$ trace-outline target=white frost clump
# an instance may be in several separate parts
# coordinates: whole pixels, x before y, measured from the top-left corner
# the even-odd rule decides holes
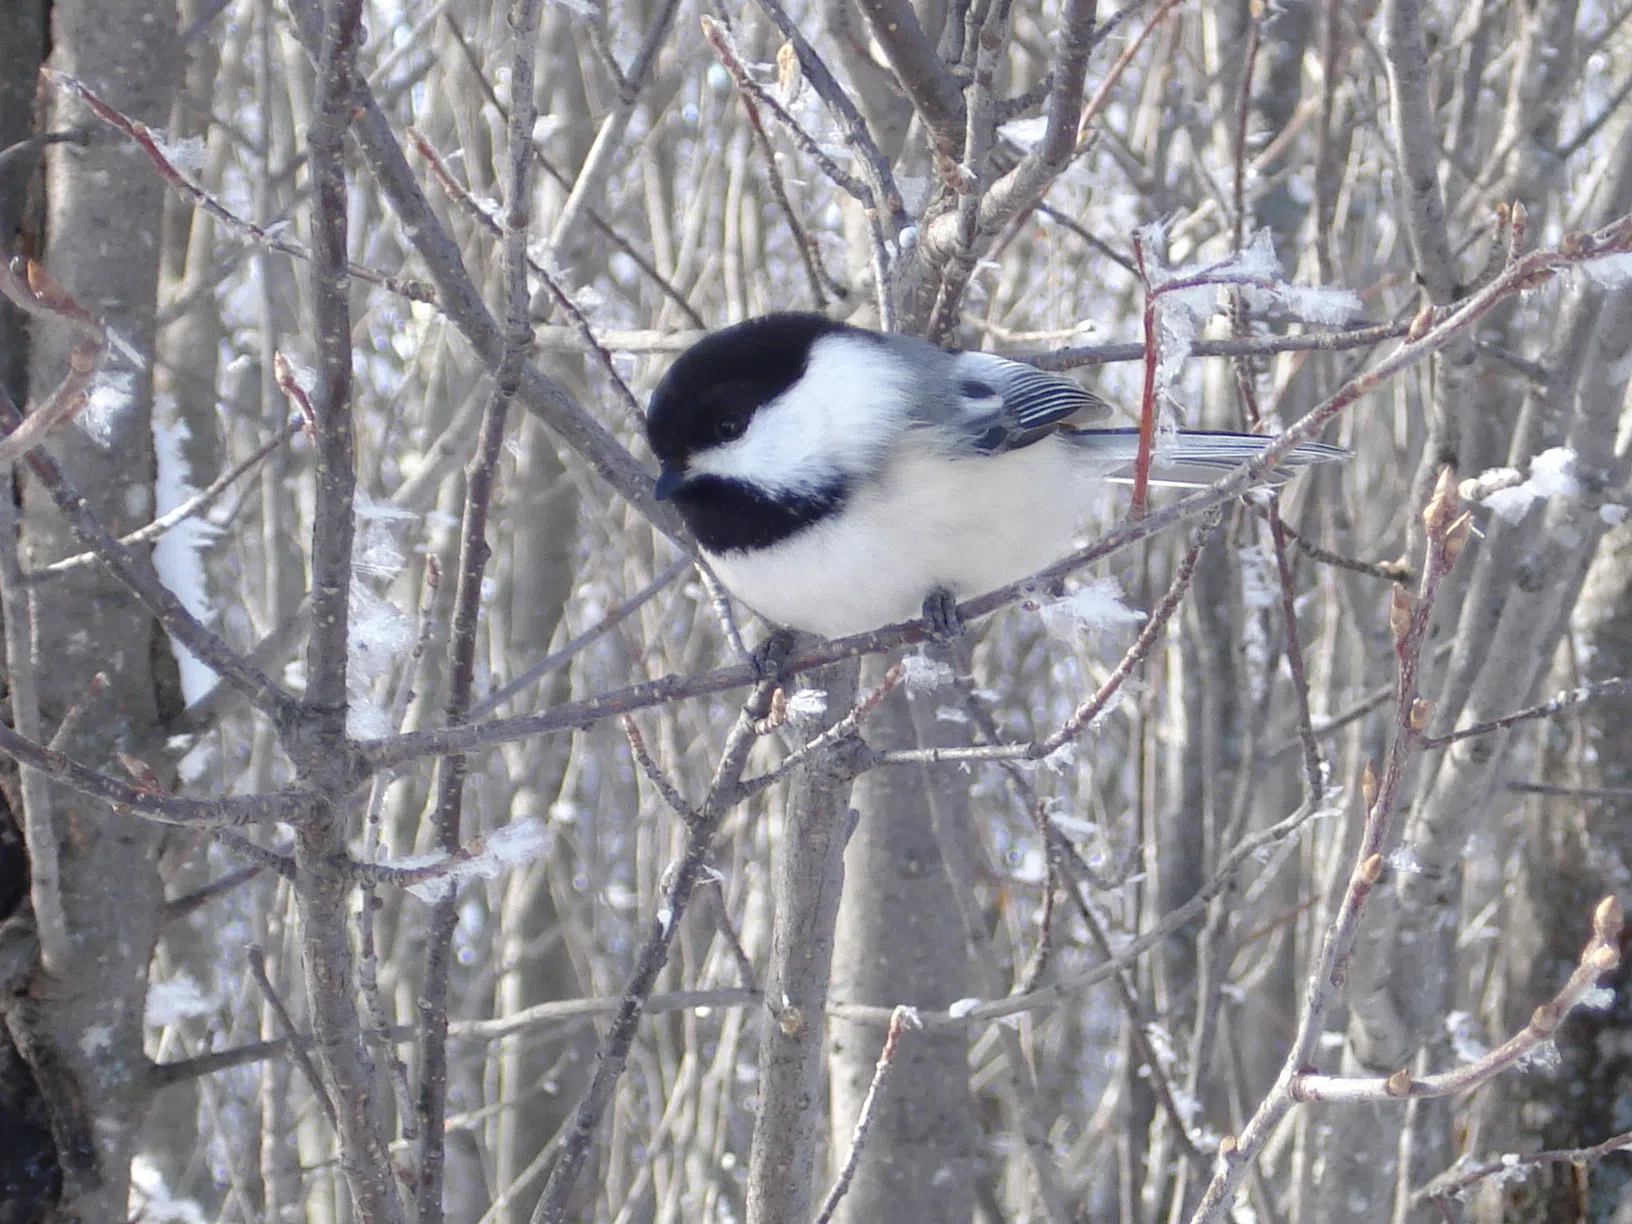
[[[196,175],[205,169],[207,159],[207,146],[203,137],[198,135],[174,139],[161,131],[150,129],[149,133],[160,152],[176,169],[186,174]]]
[[[393,578],[406,567],[406,556],[396,536],[396,528],[419,520],[419,514],[387,501],[377,500],[358,488],[354,504],[354,515],[357,525],[353,556],[353,567],[367,574],[386,579]]]
[[[79,429],[94,442],[105,449],[113,446],[115,425],[135,404],[133,375],[131,371],[102,369],[94,376],[83,407],[74,419]]]
[[[378,593],[406,567],[406,557],[397,540],[397,531],[405,524],[417,520],[419,516],[388,501],[378,501],[359,491],[354,503],[355,534],[348,632],[348,733],[366,739],[391,732],[386,710],[373,700],[374,683],[401,662],[414,643],[414,626],[410,617],[395,604]]]
[[[1485,497],[1484,504],[1501,518],[1514,523],[1521,520],[1536,500],[1551,497],[1573,498],[1579,493],[1579,486],[1574,474],[1575,452],[1568,447],[1554,447],[1535,456],[1531,461],[1529,478],[1520,484],[1493,492]]]
[[[1514,1067],[1522,1072],[1550,1075],[1558,1070],[1562,1065],[1562,1059],[1554,1041],[1549,1039],[1534,1047],[1519,1058]]]
[[[1070,642],[1082,636],[1140,625],[1147,619],[1145,612],[1127,607],[1122,589],[1116,579],[1108,577],[1092,577],[1083,581],[1079,587],[1061,598],[1044,604],[1040,613],[1046,630],[1052,637]]]
[[[1445,1017],[1444,1026],[1451,1039],[1453,1050],[1458,1060],[1464,1063],[1476,1062],[1490,1052],[1484,1039],[1482,1029],[1475,1017],[1464,1011],[1454,1011]]]
[[[1283,283],[1277,286],[1275,293],[1288,313],[1307,322],[1331,326],[1340,326],[1361,313],[1363,308],[1360,298],[1352,290],[1327,286],[1303,286]]]
[[[131,1161],[128,1212],[129,1218],[142,1220],[151,1224],[207,1224],[207,1217],[196,1200],[175,1198],[161,1171],[147,1155],[138,1155]]]
[[[154,546],[152,561],[161,577],[187,610],[202,623],[209,624],[216,612],[208,597],[202,550],[217,536],[217,529],[203,517],[196,514],[170,527]],[[160,395],[155,401],[151,424],[156,461],[155,512],[160,517],[178,507],[196,493],[184,449],[189,437],[189,427],[172,398]],[[204,696],[216,684],[216,675],[185,647],[172,640],[171,645],[178,664],[184,700],[190,704]]]
[[[787,700],[787,712],[789,717],[796,722],[810,721],[820,718],[827,711],[828,695],[823,689],[803,688],[795,691]]]
[[[997,129],[999,135],[1027,152],[1041,141],[1047,133],[1048,119],[1045,115],[1009,121]]]
[[[151,985],[147,994],[144,1019],[148,1026],[162,1028],[178,1021],[206,1014],[215,1009],[216,1003],[207,997],[197,983],[188,975],[184,973],[165,981]]]
[[[495,879],[505,869],[518,867],[543,855],[549,849],[552,839],[550,827],[536,818],[528,817],[510,823],[486,835],[480,850],[467,858],[451,862],[446,871],[433,878],[409,885],[408,891],[426,902],[434,902],[445,896],[462,881],[471,878]],[[448,859],[441,854],[394,862],[392,867],[430,866]]]
[[[348,629],[348,733],[357,738],[375,738],[390,733],[386,710],[371,700],[372,682],[387,673],[414,645],[413,623],[402,610],[378,596],[362,582],[354,580],[351,590]]]
[[[1387,855],[1385,860],[1388,866],[1398,873],[1421,874],[1424,870],[1414,851],[1409,845],[1402,843],[1394,849]]]
[[[1614,989],[1604,986],[1595,986],[1584,992],[1577,1003],[1577,1007],[1587,1010],[1596,1011],[1608,1010],[1614,1004]]]
[[[920,652],[901,658],[901,681],[908,693],[917,694],[930,692],[955,682],[955,673],[951,666]]]
[[[966,997],[953,1002],[948,1008],[948,1015],[954,1019],[963,1018],[971,1014],[982,1001],[978,998]]]
[[[1590,260],[1580,265],[1583,272],[1592,280],[1604,288],[1612,289],[1623,288],[1632,283],[1632,252],[1620,252]]]
[[[1168,432],[1170,408],[1177,407],[1173,390],[1205,320],[1218,309],[1223,288],[1238,290],[1255,311],[1275,306],[1293,317],[1318,325],[1338,326],[1361,312],[1362,302],[1349,290],[1330,287],[1292,285],[1283,279],[1283,270],[1274,249],[1272,234],[1267,227],[1256,231],[1243,248],[1227,259],[1166,269],[1161,262],[1167,239],[1162,225],[1151,224],[1138,231],[1147,276],[1153,293],[1159,341],[1156,380],[1163,432]],[[1166,449],[1159,443],[1156,455],[1163,457]]]
[[[1165,1075],[1170,1073],[1180,1065],[1174,1040],[1171,1035],[1162,1025],[1153,1022],[1145,1026],[1144,1033],[1152,1053],[1158,1065]]]

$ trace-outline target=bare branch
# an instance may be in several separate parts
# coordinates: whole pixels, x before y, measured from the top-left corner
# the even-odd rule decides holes
[[[665,963],[680,922],[706,864],[714,836],[731,805],[729,800],[756,737],[755,724],[769,713],[773,682],[763,682],[755,689],[741,713],[723,751],[710,792],[689,826],[683,855],[668,869],[661,904],[651,923],[613,1021],[603,1039],[592,1080],[561,1141],[558,1157],[532,1216],[533,1224],[566,1224],[570,1194],[589,1153],[590,1144],[625,1067],[645,1004]]]
[[[290,440],[300,428],[299,419],[292,419],[258,448],[218,476],[212,483],[148,524],[118,538],[120,544],[127,547],[155,541],[176,525],[204,512],[241,478],[252,471],[276,450]],[[35,583],[50,579],[95,562],[99,555],[93,551],[76,554],[34,569],[26,575],[27,581]]]
[[[1513,1066],[1553,1036],[1559,1024],[1597,985],[1599,979],[1619,966],[1622,913],[1618,900],[1613,895],[1603,900],[1595,911],[1592,935],[1568,981],[1552,999],[1536,1008],[1529,1025],[1481,1058],[1439,1074],[1415,1077],[1404,1069],[1387,1078],[1359,1079],[1306,1073],[1294,1076],[1289,1089],[1295,1102],[1357,1103],[1438,1097],[1472,1090]]]
[[[315,258],[311,250],[303,244],[241,218],[184,174],[171,160],[157,134],[146,125],[111,106],[77,78],[62,72],[47,69],[44,74],[50,82],[80,98],[98,118],[131,140],[148,159],[163,180],[182,197],[254,245],[307,262]],[[425,282],[383,273],[352,261],[346,261],[347,275],[360,281],[375,284],[409,300],[436,304],[435,288]]]
[[[257,823],[285,822],[298,825],[307,817],[311,797],[298,790],[200,800],[156,794],[92,770],[61,753],[23,737],[9,727],[0,724],[0,752],[80,792],[106,802],[119,811],[127,811],[165,824],[234,827]]]
[[[1632,681],[1616,679],[1589,683],[1571,692],[1562,693],[1550,700],[1503,717],[1482,722],[1438,736],[1426,737],[1422,743],[1425,750],[1442,748],[1461,740],[1494,732],[1523,722],[1550,717],[1574,706],[1608,697],[1621,697],[1632,696]]]
[[[814,1224],[828,1224],[852,1181],[864,1150],[879,1102],[882,1098],[901,1038],[908,1028],[921,1028],[913,1009],[899,1005],[892,1012],[885,1039],[873,1076],[852,1133],[850,1149],[835,1181],[825,1197],[814,1219]]]

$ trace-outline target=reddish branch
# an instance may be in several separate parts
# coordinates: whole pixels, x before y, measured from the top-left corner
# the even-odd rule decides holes
[[[1217,1169],[1191,1219],[1191,1224],[1215,1224],[1229,1212],[1237,1189],[1283,1116],[1302,1098],[1298,1094],[1314,1061],[1323,1021],[1343,986],[1365,908],[1385,872],[1383,852],[1396,816],[1403,779],[1411,759],[1420,751],[1431,708],[1417,693],[1417,678],[1437,592],[1471,535],[1471,516],[1461,508],[1451,470],[1443,469],[1431,500],[1421,515],[1428,547],[1416,600],[1395,586],[1388,615],[1396,653],[1395,722],[1389,753],[1380,780],[1368,768],[1361,788],[1364,820],[1351,876],[1325,937],[1300,1010],[1296,1035],[1274,1085],[1238,1135],[1224,1137]]]
[[[80,98],[96,117],[131,140],[147,157],[161,178],[184,198],[253,244],[304,261],[312,261],[314,255],[305,245],[238,216],[178,169],[160,137],[148,126],[111,106],[75,76],[44,68],[43,78]],[[385,274],[350,260],[346,264],[348,276],[382,287],[410,300],[433,304],[437,301],[434,287],[422,281]]]

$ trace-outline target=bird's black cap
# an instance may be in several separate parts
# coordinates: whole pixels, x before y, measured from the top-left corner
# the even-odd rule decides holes
[[[721,441],[721,423],[732,417],[744,422],[760,407],[787,391],[803,375],[811,347],[820,336],[857,330],[814,313],[786,312],[756,318],[712,333],[683,353],[668,370],[651,397],[646,420],[648,443],[664,466],[683,466],[687,457]]]

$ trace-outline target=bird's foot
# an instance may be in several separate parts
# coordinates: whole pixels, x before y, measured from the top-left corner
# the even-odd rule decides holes
[[[792,656],[797,637],[794,631],[780,628],[775,630],[752,651],[751,662],[759,681],[772,680],[782,687],[787,689],[790,678],[785,669]]]
[[[954,594],[945,588],[935,588],[925,599],[923,605],[923,618],[929,637],[935,642],[946,645],[956,642],[965,632],[965,621],[958,609],[958,601]]]

